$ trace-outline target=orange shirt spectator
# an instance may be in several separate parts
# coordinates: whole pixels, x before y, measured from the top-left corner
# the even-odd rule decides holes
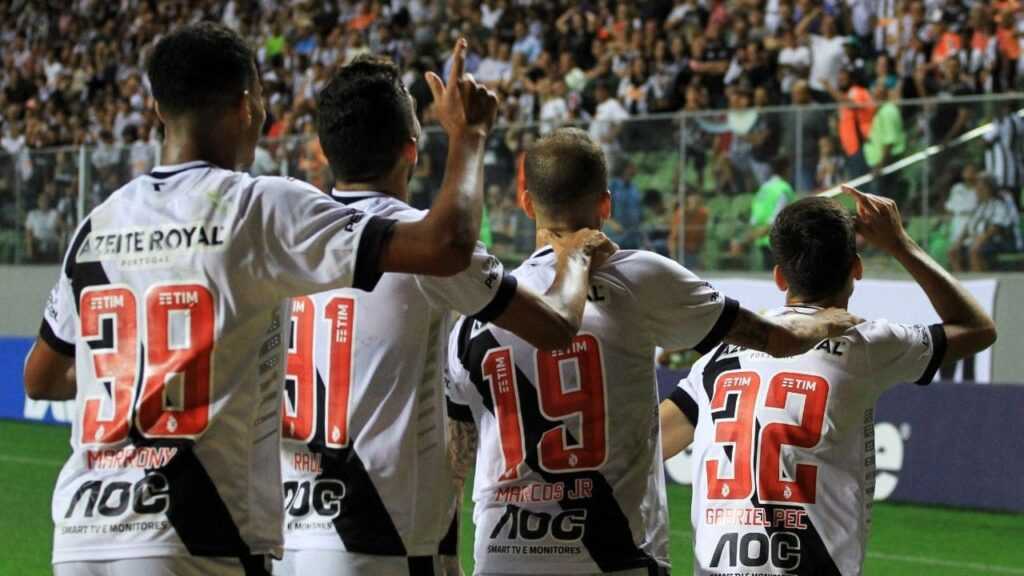
[[[855,85],[850,87],[847,96],[852,102],[853,106],[845,106],[840,109],[839,116],[839,134],[842,147],[847,156],[854,156],[859,150],[869,134],[875,111],[875,107],[869,91],[863,87]]]
[[[359,14],[358,14],[349,21],[347,26],[349,30],[356,31],[364,31],[376,20],[377,14],[376,9],[368,5],[363,7]]]
[[[1021,54],[1021,47],[1016,35],[1016,31],[1012,28],[1000,27],[997,31],[997,42],[999,51],[1007,60],[1017,60]]]
[[[962,40],[960,35],[950,31],[946,31],[937,40],[933,48],[931,58],[932,62],[940,62],[951,56],[956,54],[962,49]]]

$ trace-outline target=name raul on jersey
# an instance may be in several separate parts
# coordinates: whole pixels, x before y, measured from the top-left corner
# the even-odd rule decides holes
[[[223,248],[225,236],[224,226],[212,224],[190,224],[97,231],[90,232],[83,242],[76,255],[76,262],[91,262],[135,256],[163,256],[202,250],[215,250]]]

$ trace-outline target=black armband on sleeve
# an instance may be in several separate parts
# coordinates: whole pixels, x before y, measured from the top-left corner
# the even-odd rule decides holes
[[[57,336],[48,323],[44,318],[39,331],[39,337],[51,347],[55,351],[65,356],[75,358],[75,345],[64,340]]]
[[[945,358],[947,347],[947,341],[945,331],[942,324],[933,324],[928,327],[928,329],[932,344],[932,356],[923,374],[915,383],[919,385],[927,385],[931,383],[939,369],[940,369]]]
[[[390,239],[394,231],[395,220],[376,217],[370,217],[362,232],[357,251],[352,287],[366,291],[372,291],[381,278],[380,261],[385,246]]]
[[[489,323],[503,314],[508,307],[516,293],[517,289],[517,279],[509,273],[503,273],[499,287],[490,303],[471,318],[484,323]]]
[[[675,387],[667,399],[674,403],[683,413],[694,427],[696,427],[699,419],[699,410],[697,405],[693,398],[681,388]]]
[[[717,321],[707,335],[693,349],[702,354],[706,354],[720,344],[730,332],[738,316],[739,308],[739,302],[731,298],[725,297],[724,307]]]

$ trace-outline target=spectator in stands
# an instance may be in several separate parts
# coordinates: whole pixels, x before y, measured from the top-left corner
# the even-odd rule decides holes
[[[815,170],[815,182],[817,190],[824,190],[836,186],[843,180],[842,175],[844,171],[842,155],[838,153],[833,139],[829,136],[823,136],[817,142],[817,160]]]
[[[705,245],[708,221],[710,214],[704,203],[703,195],[698,191],[693,190],[686,193],[685,212],[679,204],[675,207],[668,243],[671,258],[677,258],[678,254],[680,227],[683,234],[683,258],[681,262],[686,266],[692,269],[703,269],[703,250]]]
[[[642,246],[642,234],[641,227],[643,219],[643,208],[640,193],[633,179],[636,174],[636,168],[632,161],[627,161],[623,165],[619,176],[609,181],[609,190],[611,194],[612,210],[611,218],[605,222],[610,236],[622,249],[636,249]]]
[[[779,52],[777,61],[782,94],[791,95],[796,83],[807,78],[810,69],[812,58],[810,49],[806,44],[798,43],[796,34],[790,27],[782,32],[783,47]]]
[[[629,113],[617,99],[612,96],[611,88],[607,82],[599,82],[596,88],[595,94],[598,104],[589,130],[591,138],[600,145],[608,163],[610,169],[614,169],[620,147],[618,138],[623,126],[623,122],[629,119]]]
[[[644,213],[642,226],[643,248],[666,256],[670,253],[668,243],[670,237],[673,215],[666,208],[662,197],[662,193],[655,189],[649,188],[643,192],[642,204]]]
[[[812,59],[809,75],[810,86],[815,99],[821,102],[827,102],[835,98],[829,87],[840,84],[839,74],[848,60],[845,49],[846,37],[838,36],[835,17],[824,13],[823,7],[817,6],[805,14],[796,29],[797,36],[802,37],[811,30],[812,25],[820,21],[820,34],[810,33],[808,37]]]
[[[62,230],[60,214],[53,205],[53,201],[50,193],[41,193],[37,199],[37,207],[28,212],[25,223],[25,245],[27,259],[31,262],[42,263],[59,261],[62,244]]]
[[[983,136],[987,146],[984,158],[986,171],[992,175],[999,187],[1020,190],[1024,185],[1024,159],[1021,154],[1024,149],[1024,120],[1013,110],[1020,105],[1007,101],[996,104],[996,114],[989,131]]]
[[[773,176],[759,188],[751,203],[750,227],[741,237],[731,242],[730,255],[739,258],[752,244],[760,253],[762,268],[770,269],[774,263],[771,253],[769,236],[772,224],[780,211],[789,203],[796,199],[796,194],[788,181],[789,157],[779,155],[773,163]]]
[[[863,145],[869,135],[876,106],[869,91],[865,88],[859,74],[849,69],[841,69],[838,78],[838,85],[834,86],[826,81],[825,87],[836,101],[844,104],[839,111],[838,129],[840,142],[845,158],[844,163],[847,179],[851,179],[869,172],[864,156]]]
[[[924,66],[919,67],[913,78],[919,95],[947,100],[951,96],[967,96],[974,92],[969,79],[962,76],[960,61],[956,58],[948,58],[942,61],[939,74],[931,74],[931,68]],[[969,119],[969,107],[961,103],[937,103],[930,107],[930,116],[928,122],[930,142],[941,145],[946,145],[964,131]]]
[[[972,213],[978,204],[978,195],[976,191],[978,172],[977,168],[973,163],[967,162],[961,170],[961,179],[952,186],[944,206],[945,210],[950,217],[949,238],[951,245],[955,245],[961,238]]]
[[[805,192],[815,189],[817,185],[816,175],[819,155],[819,140],[829,136],[829,112],[817,107],[800,108],[787,117],[783,128],[788,132],[784,141],[793,146],[800,141],[799,156],[795,156],[798,164],[795,180],[795,185],[798,192]],[[808,82],[804,80],[799,80],[793,84],[790,98],[793,105],[802,106],[813,104]],[[797,129],[800,133],[796,134]]]
[[[874,89],[874,100],[881,103],[873,118],[867,140],[864,144],[864,156],[873,176],[870,188],[874,194],[886,196],[896,199],[899,204],[907,199],[902,190],[897,190],[897,179],[894,175],[886,176],[882,174],[882,169],[902,156],[906,149],[906,134],[903,127],[902,113],[897,105],[902,88],[898,85],[887,87],[885,77],[879,77],[876,81]]]
[[[980,173],[977,179],[976,191],[978,196],[978,204],[972,212],[960,236],[948,253],[952,270],[958,272],[967,270],[978,272],[991,269],[996,257],[1000,254],[1015,250],[1012,226],[1014,221],[1013,208],[997,192],[994,187],[994,182],[988,173]]]

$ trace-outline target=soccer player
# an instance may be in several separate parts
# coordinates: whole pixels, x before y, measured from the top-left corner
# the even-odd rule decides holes
[[[449,133],[450,153],[445,183],[432,212],[421,220],[400,222],[366,214],[336,202],[304,183],[284,178],[252,178],[233,169],[251,162],[265,116],[255,54],[236,33],[222,26],[203,22],[170,32],[153,47],[147,67],[158,114],[165,126],[164,165],[129,182],[91,212],[74,235],[45,311],[39,336],[25,363],[26,394],[33,399],[76,399],[77,415],[71,430],[72,453],[57,480],[51,509],[55,526],[53,561],[56,575],[267,574],[269,554],[280,554],[283,545],[279,439],[289,297],[340,287],[374,288],[384,271],[451,275],[468,267],[479,231],[480,175],[486,133],[498,106],[495,98],[469,79],[453,75],[446,86],[430,76],[441,102],[438,113]]]
[[[657,394],[654,361],[655,348],[709,350],[724,340],[782,354],[800,353],[828,334],[828,323],[781,323],[765,320],[746,310],[673,261],[648,251],[618,251],[593,276],[581,331],[570,344],[552,352],[540,351],[501,327],[470,318],[461,320],[450,337],[448,368],[449,417],[462,421],[452,425],[452,450],[458,480],[474,456],[473,442],[478,427],[480,438],[474,489],[476,534],[475,553],[477,574],[662,574],[668,570],[668,533],[657,416]],[[566,234],[582,228],[598,228],[611,211],[606,165],[600,147],[579,129],[560,129],[535,143],[526,154],[526,211],[541,227]],[[554,254],[540,237],[537,250],[514,274],[520,284],[536,289],[547,285],[556,271]],[[852,324],[843,314],[834,321]]]
[[[448,466],[443,374],[452,310],[502,326],[543,348],[564,346],[578,330],[586,300],[590,251],[600,247],[600,232],[583,231],[568,240],[567,249],[583,241],[582,252],[564,251],[554,284],[536,288],[548,292],[544,298],[519,284],[480,243],[467,270],[445,279],[413,274],[387,274],[372,293],[344,288],[292,300],[291,336],[284,398],[282,460],[286,512],[284,560],[275,567],[275,574],[392,575],[426,575],[457,571],[456,548],[458,494]],[[385,58],[362,57],[337,71],[318,97],[319,137],[338,182],[331,194],[338,203],[375,216],[404,221],[423,219],[423,212],[407,205],[410,177],[417,163],[417,143],[421,137],[415,103],[404,87],[397,67]],[[435,102],[443,96],[439,83],[432,84]],[[461,67],[461,53],[454,64]]]
[[[904,232],[895,202],[846,188],[857,200],[858,214],[856,220],[831,198],[807,197],[783,209],[771,232],[775,282],[786,294],[787,306],[775,312],[779,317],[816,316],[825,307],[846,307],[863,268],[855,249],[855,229],[872,245],[894,257],[924,290],[943,323],[928,326],[899,324],[881,320],[867,321],[820,343],[809,352],[792,358],[774,359],[740,346],[721,345],[700,360],[660,408],[664,455],[669,458],[693,442],[693,494],[691,518],[694,530],[694,574],[793,574],[823,576],[861,574],[874,488],[873,406],[881,393],[898,382],[930,383],[942,363],[953,362],[990,346],[996,339],[995,325],[966,290]]]

